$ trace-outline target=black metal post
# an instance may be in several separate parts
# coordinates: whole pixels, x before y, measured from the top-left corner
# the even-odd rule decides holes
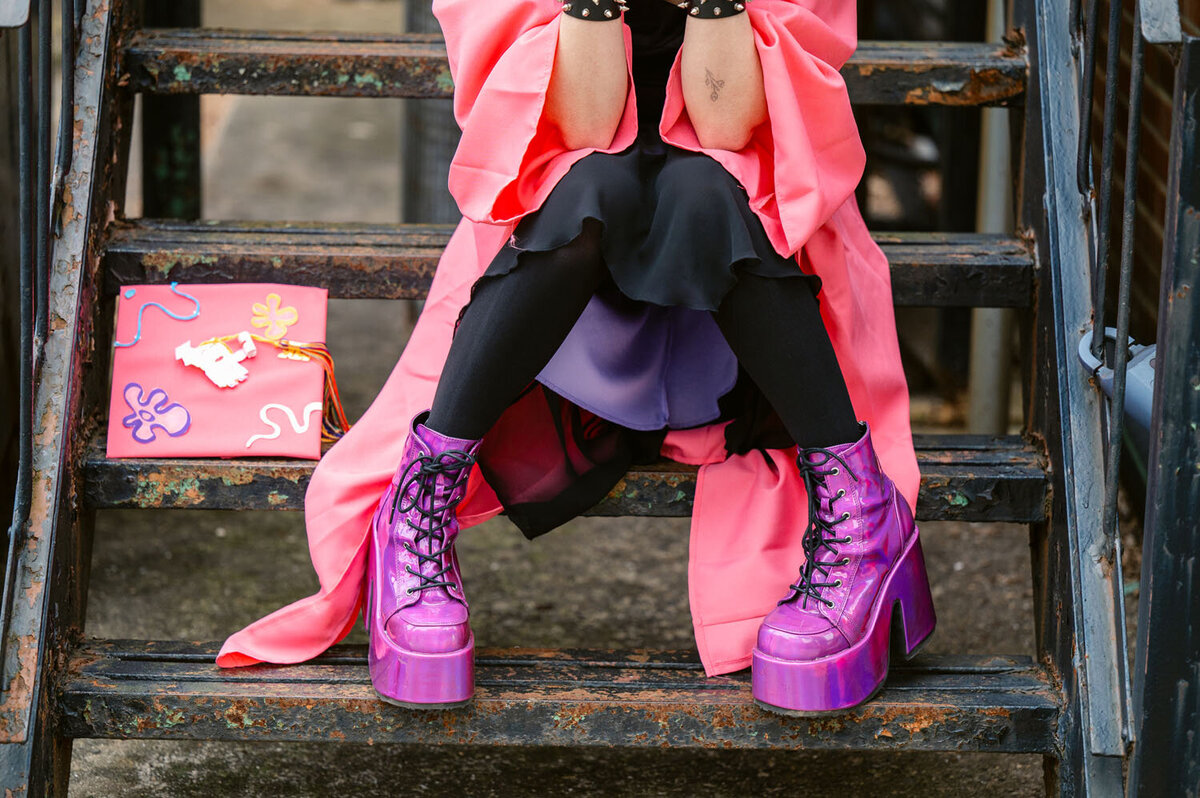
[[[58,204],[62,197],[63,184],[70,169],[73,151],[71,129],[73,121],[74,101],[74,68],[76,53],[76,29],[79,11],[76,0],[61,0],[61,78],[59,124],[57,139],[57,152],[54,173],[54,190],[51,209],[53,214],[54,236],[60,235],[62,222]],[[43,335],[39,340],[44,341],[44,329],[38,328]]]
[[[199,218],[202,214],[200,147],[200,97],[193,95],[144,94],[142,98],[143,164],[143,215],[148,217],[190,219]],[[149,0],[145,3],[144,22],[145,27],[198,27],[201,22],[200,0]]]
[[[1158,324],[1156,373],[1135,674],[1134,721],[1137,740],[1129,774],[1129,796],[1200,796],[1200,427],[1200,215],[1200,39],[1188,37],[1184,41],[1176,81],[1164,254]]]
[[[452,223],[459,221],[460,214],[456,204],[447,191],[449,165],[459,141],[460,132],[453,115],[451,99],[407,99],[405,103],[405,116],[402,159],[403,169],[402,188],[403,220],[407,222]],[[407,30],[412,33],[440,33],[440,27],[428,3],[407,3]]]
[[[1092,184],[1091,157],[1092,108],[1094,100],[1095,76],[1099,20],[1099,0],[1088,0],[1088,11],[1082,16],[1081,0],[1072,0],[1072,26],[1083,22],[1083,68],[1081,80],[1080,119],[1080,138],[1077,150],[1077,183],[1080,194],[1087,194]]]
[[[32,290],[35,298],[33,343],[35,347],[46,338],[47,322],[44,299],[47,290],[51,240],[49,222],[52,153],[51,126],[52,36],[53,0],[35,0],[38,30],[37,86],[38,100],[37,106],[36,205],[35,223],[36,239]]]
[[[1103,342],[1107,315],[1107,285],[1111,246],[1111,222],[1114,176],[1115,130],[1117,114],[1117,94],[1119,79],[1121,15],[1123,6],[1122,0],[1110,0],[1107,34],[1107,55],[1105,73],[1104,113],[1102,127],[1099,206],[1097,226],[1097,253],[1093,271],[1094,311],[1091,349],[1093,356],[1105,361]],[[1082,110],[1090,116],[1091,108]]]
[[[32,494],[32,391],[34,273],[41,265],[36,259],[45,247],[37,242],[43,208],[37,203],[41,193],[38,186],[40,143],[35,136],[37,108],[34,103],[35,54],[33,36],[33,16],[18,31],[18,73],[19,247],[20,269],[18,298],[20,326],[18,385],[18,470],[12,518],[8,531],[3,593],[0,597],[0,677],[6,666],[9,621],[11,617],[17,559],[16,554],[28,520]],[[0,678],[0,685],[7,684],[7,680]],[[41,54],[44,59],[49,57],[49,52]],[[49,113],[44,106],[40,111]]]

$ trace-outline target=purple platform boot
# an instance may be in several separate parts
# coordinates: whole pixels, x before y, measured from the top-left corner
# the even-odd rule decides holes
[[[797,461],[809,493],[809,524],[802,543],[807,557],[797,583],[765,620],[759,630],[752,661],[752,690],[755,700],[766,709],[787,714],[810,714],[841,711],[866,701],[878,691],[887,676],[890,642],[897,642],[900,654],[910,659],[935,628],[935,616],[917,529],[908,505],[882,471],[872,446],[868,427],[856,443],[801,450]],[[899,640],[889,641],[895,618]]]
[[[464,704],[474,691],[474,639],[468,624],[468,607],[453,546],[459,529],[455,511],[463,497],[480,442],[446,437],[422,425],[426,412],[413,419],[400,466],[380,501],[372,523],[372,538],[368,556],[368,592],[365,618],[370,639],[369,671],[375,689],[386,702],[412,708],[442,709]]]

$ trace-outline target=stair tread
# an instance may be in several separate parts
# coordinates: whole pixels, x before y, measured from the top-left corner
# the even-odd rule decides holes
[[[305,33],[197,28],[136,30],[124,46],[123,66],[133,90],[172,93],[221,93],[393,97],[450,97],[453,87],[440,34]],[[1004,105],[1020,102],[1024,94],[1027,66],[1024,52],[1003,44],[946,42],[863,42],[842,72],[853,102],[872,104]]]
[[[471,708],[433,715],[395,708],[379,702],[369,683],[364,646],[338,646],[307,664],[221,670],[213,662],[219,644],[113,640],[89,642],[72,657],[61,686],[61,711],[69,737],[366,741],[442,743],[773,748],[872,748],[1052,752],[1059,709],[1054,687],[1043,667],[1022,656],[925,655],[893,666],[888,683],[875,700],[836,717],[788,718],[764,712],[751,702],[748,671],[707,679],[693,652],[484,649],[477,654],[477,695]]]
[[[421,299],[428,290],[440,255],[453,230],[453,225],[415,224],[392,225],[138,220],[112,224],[105,242],[106,289],[112,294],[125,284],[181,282],[285,282],[325,287],[336,298]],[[1012,236],[985,234],[920,233],[881,233],[874,236],[891,263],[893,294],[898,305],[1028,307],[1032,297],[1033,261],[1023,241]]]
[[[84,496],[94,508],[299,510],[316,461],[278,458],[243,458],[237,459],[171,458],[110,459],[105,454],[105,439],[101,433],[90,442],[84,466]],[[916,515],[922,520],[1004,521],[1026,523],[1044,519],[1047,484],[1040,454],[1018,436],[916,435],[917,456],[923,480]],[[633,468],[588,515],[682,517],[690,515],[696,484],[696,467],[667,462]]]

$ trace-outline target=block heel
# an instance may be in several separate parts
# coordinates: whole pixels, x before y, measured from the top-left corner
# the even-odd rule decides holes
[[[936,625],[936,617],[919,537],[915,537],[898,564],[896,578],[901,581],[898,591],[901,597],[898,601],[898,636],[892,639],[892,649],[906,661],[913,659],[921,650],[932,634]]]

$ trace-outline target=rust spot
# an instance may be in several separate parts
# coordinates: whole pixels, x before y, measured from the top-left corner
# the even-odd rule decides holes
[[[176,478],[171,475],[158,472],[148,472],[140,475],[137,486],[138,501],[145,506],[154,506],[168,504],[175,506],[196,506],[205,502],[199,478],[191,477]]]
[[[254,727],[265,727],[265,720],[261,718],[254,718],[250,716],[248,702],[242,701],[233,701],[223,714],[223,718],[227,727],[231,729],[244,729]]]
[[[905,97],[906,104],[917,105],[941,105],[970,106],[1000,103],[1017,97],[1024,93],[1024,85],[1012,79],[1010,75],[1000,69],[987,69],[979,71],[971,71],[968,79],[949,81],[932,81],[927,85],[918,86],[909,90]]]

